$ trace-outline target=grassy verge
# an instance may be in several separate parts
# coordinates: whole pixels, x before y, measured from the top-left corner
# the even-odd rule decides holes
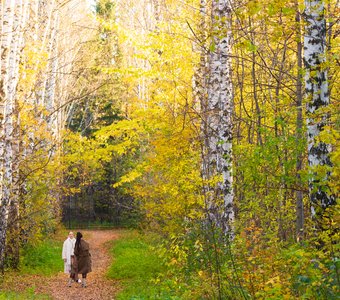
[[[111,250],[114,260],[108,271],[107,276],[112,279],[120,280],[123,286],[123,290],[118,294],[117,299],[120,300],[164,299],[174,299],[163,290],[155,283],[157,276],[166,270],[160,259],[152,248],[152,243],[149,239],[134,232],[128,233],[122,238],[114,242]]]
[[[62,245],[61,241],[48,240],[50,241],[43,241],[36,245],[32,246],[33,245],[27,246],[23,251],[23,255],[20,264],[21,274],[33,274],[50,276],[60,271],[62,271],[63,267],[63,263],[61,259]]]
[[[0,285],[0,300],[6,299],[31,300],[52,299],[49,295],[39,295],[35,294],[34,281],[37,278],[36,275],[44,277],[53,275],[63,270],[63,262],[61,258],[62,246],[62,242],[60,241],[60,237],[53,237],[58,239],[57,240],[51,239],[36,243],[35,245],[27,245],[21,252],[19,271],[12,271],[8,270],[5,275],[4,280]],[[32,278],[36,278],[33,281]],[[27,286],[31,286],[28,289]]]
[[[21,293],[11,292],[5,291],[1,291],[0,294],[0,300],[48,300],[53,299],[47,295],[36,295],[34,292],[34,288],[28,288],[28,289]]]

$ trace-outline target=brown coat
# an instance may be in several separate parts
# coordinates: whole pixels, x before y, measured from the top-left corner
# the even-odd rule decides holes
[[[80,244],[78,249],[77,244],[74,249],[74,253],[76,257],[77,265],[77,269],[78,274],[86,274],[92,271],[91,264],[92,264],[91,259],[91,255],[89,251],[89,244],[85,241],[81,239]]]

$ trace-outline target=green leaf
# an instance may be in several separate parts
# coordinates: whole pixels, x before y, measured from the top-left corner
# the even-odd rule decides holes
[[[214,41],[212,41],[211,45],[210,43],[210,48],[209,48],[211,52],[214,52],[216,49],[216,45]]]
[[[250,41],[248,41],[250,40],[246,41],[246,49],[251,52],[256,52],[258,48],[257,46]]]
[[[295,14],[295,10],[292,8],[288,7],[284,7],[283,9],[282,7],[282,13],[285,15],[291,15]]]

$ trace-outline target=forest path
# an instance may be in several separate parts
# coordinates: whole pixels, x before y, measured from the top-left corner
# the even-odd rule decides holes
[[[76,299],[83,300],[110,300],[115,298],[115,295],[119,289],[118,283],[105,277],[105,273],[110,265],[111,263],[111,258],[108,252],[108,247],[107,242],[117,239],[119,236],[119,230],[83,230],[82,232],[84,240],[90,243],[90,251],[92,258],[92,272],[87,275],[87,287],[82,289],[81,284],[73,283],[71,287],[67,286],[68,277],[66,273],[59,272],[56,277],[49,278],[47,282],[36,282],[36,293],[41,293],[51,295],[53,299],[60,300]]]
[[[0,288],[0,292],[2,287],[7,291],[20,292],[33,288],[35,294],[40,295],[39,299],[45,299],[42,295],[49,295],[48,299],[61,300],[72,300],[76,299],[83,300],[112,300],[120,289],[119,282],[106,278],[105,273],[111,264],[112,258],[109,253],[110,241],[117,240],[124,232],[117,230],[82,230],[83,237],[90,245],[90,251],[92,258],[92,272],[87,275],[87,288],[82,288],[80,283],[73,283],[71,287],[68,287],[68,274],[60,272],[52,276],[22,274],[13,274]],[[58,239],[62,246],[64,237],[58,237]],[[60,252],[60,263],[62,263],[61,256]]]

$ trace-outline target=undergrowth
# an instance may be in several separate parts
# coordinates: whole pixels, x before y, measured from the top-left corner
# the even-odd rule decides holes
[[[50,276],[62,270],[63,266],[63,262],[61,258],[62,247],[62,243],[60,241],[49,240],[43,241],[35,245],[29,245],[24,248],[20,263],[20,267],[21,273],[26,274],[37,274]]]
[[[161,285],[157,284],[158,276],[166,271],[166,267],[153,249],[154,242],[148,237],[139,234],[135,232],[130,232],[125,235],[125,237],[113,242],[111,252],[114,258],[114,260],[107,273],[107,276],[111,279],[115,279],[121,282],[123,289],[117,296],[117,300],[124,300],[165,299],[176,299],[167,291],[162,288]]]

